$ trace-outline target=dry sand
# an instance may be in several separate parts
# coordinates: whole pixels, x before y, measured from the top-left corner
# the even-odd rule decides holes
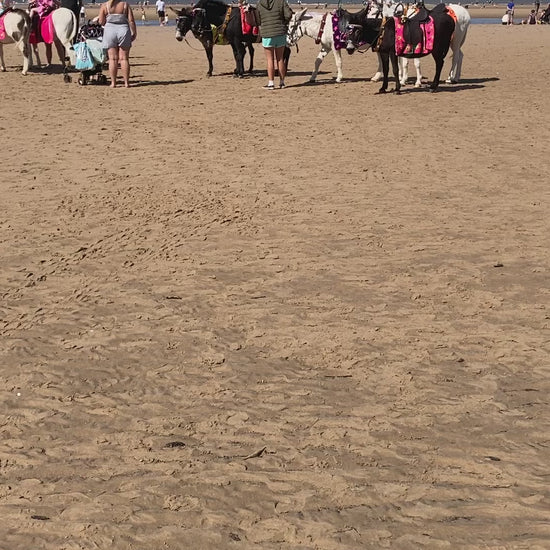
[[[205,54],[175,41],[172,28],[141,28],[132,53],[132,90],[64,84],[60,73],[35,72],[22,78],[15,49],[7,46],[8,73],[0,74],[4,98],[0,230],[0,394],[0,547],[5,550],[302,548],[307,549],[546,549],[550,547],[549,498],[550,205],[547,148],[550,141],[548,27],[474,26],[466,42],[462,83],[434,94],[409,87],[404,95],[375,96],[379,85],[367,81],[377,66],[373,54],[344,56],[345,83],[335,85],[333,57],[326,58],[318,86],[305,86],[318,47],[304,37],[283,91],[266,92],[263,52],[257,47],[258,75],[240,80],[229,75],[233,65],[229,48],[215,48],[215,76],[207,79]],[[423,61],[424,73],[433,76],[433,60]]]

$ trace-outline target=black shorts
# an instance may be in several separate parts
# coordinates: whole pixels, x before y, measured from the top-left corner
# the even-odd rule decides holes
[[[157,13],[159,18],[165,18],[165,12],[163,11],[158,11]]]

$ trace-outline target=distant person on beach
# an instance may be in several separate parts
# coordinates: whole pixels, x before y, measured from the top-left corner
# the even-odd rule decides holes
[[[156,3],[156,7],[157,13],[159,20],[159,25],[164,26],[165,24],[165,8],[166,8],[164,0],[157,0]]]
[[[533,8],[529,14],[526,21],[526,24],[536,24],[537,22],[537,16],[535,11]]]
[[[534,4],[535,12],[537,15],[540,9],[540,3],[539,1],[535,1]]]
[[[268,83],[264,88],[270,90],[274,89],[275,66],[277,66],[280,80],[279,85],[281,89],[285,87],[284,79],[286,74],[286,68],[283,57],[284,51],[286,44],[286,36],[289,22],[293,13],[286,0],[260,0],[257,5],[257,9],[260,20],[262,43],[266,57],[268,77]]]
[[[507,5],[507,10],[506,12],[508,16],[508,25],[513,25],[513,19],[515,7],[514,1],[510,1]]]
[[[108,50],[109,66],[109,72],[111,79],[111,88],[116,87],[119,61],[124,82],[124,87],[129,87],[130,66],[129,59],[129,54],[131,46],[137,35],[137,31],[132,9],[127,2],[120,0],[107,0],[109,1],[101,5],[98,18],[101,25],[105,27],[102,42],[103,48]]]

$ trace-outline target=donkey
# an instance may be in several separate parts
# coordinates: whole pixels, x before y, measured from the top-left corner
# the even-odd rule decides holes
[[[72,46],[72,42],[78,30],[77,19],[74,13],[67,8],[57,8],[39,22],[42,29],[42,36],[46,46],[46,56],[48,65],[51,64],[51,43],[55,44],[58,55],[64,70],[66,70],[66,58],[68,55],[71,65],[75,64],[75,55]],[[37,43],[32,44],[37,63],[40,67],[41,63]]]
[[[370,19],[365,22],[362,27],[355,27],[353,41],[365,41],[377,49],[381,56],[383,68],[383,83],[378,93],[386,93],[388,85],[389,64],[391,60],[395,81],[395,92],[400,94],[401,84],[399,80],[398,59],[396,53],[396,25],[395,18],[391,17],[384,20],[384,24],[380,19]],[[455,21],[448,13],[445,4],[439,4],[433,10],[429,11],[424,8],[423,16],[418,19],[424,22],[424,17],[429,15],[433,20],[433,47],[431,52],[436,64],[436,72],[433,82],[429,85],[432,92],[437,91],[445,57],[449,50],[451,38],[455,29]],[[421,57],[428,54],[419,51],[412,54],[416,57]]]
[[[181,42],[187,33],[192,30],[193,15],[193,8],[185,7],[180,10],[169,7],[176,15],[176,39]],[[209,32],[193,32],[194,36],[201,42],[206,54],[209,66],[207,74],[208,77],[212,76],[213,70],[213,49],[214,43],[212,30]],[[253,69],[254,49],[252,43],[247,43],[246,46],[249,52],[250,62],[248,73],[252,73]],[[236,75],[237,69],[234,70]]]
[[[213,45],[217,41],[212,26],[217,29],[220,36],[225,42],[231,45],[236,63],[235,76],[244,77],[244,66],[245,44],[250,46],[249,50],[251,62],[250,67],[250,73],[253,68],[253,52],[252,43],[258,42],[260,36],[252,34],[243,35],[240,9],[232,7],[221,0],[199,0],[192,12],[191,31],[201,42]],[[211,75],[212,66],[211,62],[212,54],[208,55],[208,50],[205,46],[209,60],[209,74]]]
[[[450,47],[452,52],[451,62],[451,66],[448,77],[445,81],[448,84],[455,84],[459,82],[461,74],[463,56],[462,47],[465,41],[471,18],[467,9],[460,5],[456,4],[448,4],[447,6],[454,12],[456,19],[455,30],[451,39]],[[394,17],[396,8],[403,5],[392,0],[380,1],[375,0],[371,14],[376,17]],[[408,79],[408,58],[400,58],[400,81],[402,85],[405,85]],[[419,58],[413,58],[417,75],[415,87],[421,87],[424,78],[421,73],[420,62]],[[377,82],[383,78],[382,62],[379,55],[379,64],[377,72],[370,81]]]
[[[15,43],[17,47],[21,52],[23,56],[23,63],[22,74],[27,75],[31,63],[29,43],[30,31],[30,19],[28,14],[24,11],[20,9],[11,9],[0,16],[0,27],[4,27],[0,29],[0,68],[3,73],[6,69],[3,53],[3,44]]]
[[[337,14],[338,20],[333,19],[333,14],[325,13],[307,12],[307,7],[294,13],[288,25],[287,38],[287,44],[292,47],[304,35],[314,39],[321,44],[321,49],[315,61],[315,67],[308,81],[312,82],[316,80],[321,63],[332,49],[337,69],[336,82],[341,82],[343,78],[341,49],[347,48],[350,54],[354,46],[349,46],[347,42],[341,35],[335,39],[335,32],[340,35],[340,29],[345,29],[350,24],[360,24],[366,19],[369,8],[367,7],[359,12],[351,13],[344,10],[338,10]],[[335,30],[333,24],[338,25]]]

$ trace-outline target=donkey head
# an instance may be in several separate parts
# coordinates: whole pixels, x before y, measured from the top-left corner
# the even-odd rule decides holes
[[[210,30],[210,26],[207,19],[206,14],[206,10],[203,8],[194,8],[192,12],[193,13],[191,29],[193,33],[201,34],[206,30]]]
[[[307,11],[307,7],[297,12],[293,13],[288,25],[287,36],[287,45],[292,46],[296,44],[303,34],[301,27],[301,23]]]
[[[174,10],[173,8],[169,8],[176,13],[176,38],[178,41],[182,41],[186,34],[191,30],[192,18],[191,8],[184,8],[180,10]]]

